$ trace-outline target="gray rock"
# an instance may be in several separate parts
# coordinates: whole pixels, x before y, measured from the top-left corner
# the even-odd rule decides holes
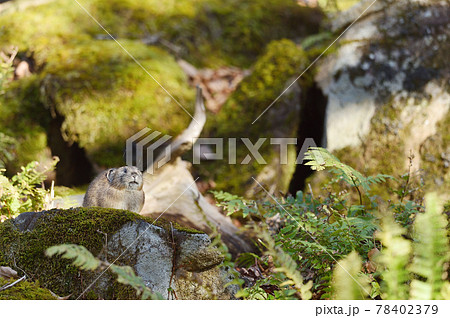
[[[234,297],[223,286],[230,280],[225,276],[226,272],[216,266],[223,262],[223,258],[217,249],[209,246],[211,242],[206,234],[189,233],[174,229],[169,234],[167,230],[142,221],[128,223],[112,236],[108,243],[108,252],[109,260],[113,261],[117,258],[131,260],[124,264],[131,264],[137,275],[141,277],[149,288],[154,292],[158,292],[165,298],[169,298],[168,289],[173,288],[178,299],[197,299],[224,298],[228,299]]]
[[[9,239],[5,241],[0,241],[0,261],[24,271],[35,279],[39,279],[43,286],[65,295],[70,293],[76,298],[80,296],[90,299],[109,299],[134,297],[134,292],[124,293],[122,287],[115,282],[115,277],[109,271],[105,273],[70,269],[67,264],[71,262],[55,257],[49,258],[44,255],[44,251],[50,246],[69,243],[83,245],[100,259],[116,265],[130,266],[152,291],[161,294],[164,298],[191,299],[229,299],[234,297],[236,286],[224,287],[231,279],[230,271],[218,266],[222,263],[223,258],[217,248],[210,246],[211,242],[208,235],[194,230],[184,229],[175,224],[165,221],[162,226],[157,226],[150,220],[128,211],[97,208],[75,208],[73,209],[23,213],[13,219],[0,224],[0,233]]]
[[[316,81],[324,94],[328,97],[325,124],[325,143],[329,150],[338,150],[348,146],[353,147],[361,145],[373,126],[372,118],[381,110],[391,106],[403,111],[403,117],[391,118],[388,128],[417,127],[412,133],[403,131],[407,147],[417,154],[421,143],[435,132],[434,125],[448,113],[449,86],[448,81],[450,70],[446,53],[450,49],[448,39],[450,35],[450,10],[448,2],[436,1],[384,1],[380,0],[365,14],[341,37],[338,51],[321,61],[316,77]],[[341,29],[355,20],[372,1],[367,0],[334,18],[334,30]],[[408,100],[411,108],[407,110]],[[423,114],[428,114],[428,118],[424,118]]]

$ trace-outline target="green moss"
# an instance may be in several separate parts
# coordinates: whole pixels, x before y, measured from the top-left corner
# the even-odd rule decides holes
[[[90,41],[64,50],[65,55],[55,57],[46,67],[44,73],[53,77],[50,95],[55,102],[57,111],[64,117],[63,129],[68,140],[78,142],[98,164],[105,166],[115,166],[123,164],[123,149],[125,140],[144,127],[160,131],[165,134],[177,135],[188,125],[190,118],[175,101],[173,101],[157,83],[113,42],[107,41]],[[121,41],[125,48],[172,94],[191,114],[194,90],[188,87],[186,77],[173,58],[161,49],[154,47],[148,47],[136,41]]]
[[[214,131],[218,135],[235,136],[242,137],[243,130],[250,136],[259,136],[261,132],[266,132],[260,128],[271,128],[267,120],[259,120],[257,125],[250,126],[259,114],[260,115],[283,90],[291,77],[298,74],[307,66],[308,60],[304,51],[296,46],[292,41],[285,39],[279,41],[275,41],[269,44],[264,54],[258,59],[254,65],[252,74],[243,80],[224,106],[220,113],[211,122],[208,127],[214,126]]]
[[[99,166],[117,166],[123,164],[123,148],[125,140],[140,129],[148,127],[170,135],[177,135],[191,119],[116,43],[110,40],[97,40],[105,32],[72,0],[60,0],[46,4],[0,15],[0,50],[14,44],[19,47],[19,58],[30,58],[35,75],[15,82],[0,100],[0,131],[8,132],[19,141],[18,160],[12,163],[11,174],[28,160],[39,159],[47,149],[45,137],[51,119],[57,113],[63,116],[62,135],[68,144],[75,142],[87,150],[88,157]],[[223,2],[218,0],[140,1],[135,0],[113,1],[96,0],[83,4],[94,17],[120,40],[121,44],[184,106],[192,113],[194,90],[188,87],[186,78],[173,57],[163,50],[142,44],[140,39],[157,34],[181,48],[177,55],[197,64],[213,66],[228,64],[249,66],[271,40],[285,37],[295,39],[317,31],[321,16],[320,11],[301,7],[291,0],[271,0],[263,2],[255,0],[235,0]],[[271,78],[275,70],[257,72],[267,77],[252,89],[279,90],[278,80]],[[285,78],[285,69],[281,63],[276,62],[281,78]],[[238,97],[235,102],[246,100]]]
[[[271,108],[284,107],[283,112],[288,113],[282,120],[273,118],[267,113],[254,124],[252,123],[275,99],[283,90],[288,82],[294,75],[298,75],[307,65],[308,59],[304,51],[289,40],[283,39],[269,44],[265,52],[254,65],[252,74],[243,80],[237,89],[231,96],[218,114],[214,117],[208,119],[204,132],[207,137],[220,137],[225,138],[224,161],[217,161],[207,162],[198,168],[203,177],[214,179],[217,185],[217,189],[239,194],[244,194],[253,181],[250,177],[254,177],[267,165],[261,165],[253,160],[248,166],[240,164],[249,152],[240,138],[249,138],[253,144],[261,137],[268,138],[259,151],[268,164],[279,154],[274,152],[274,147],[270,145],[269,138],[277,136],[274,132],[282,129],[286,137],[296,137],[297,127],[299,119],[298,110],[299,105],[282,104],[287,94]],[[237,138],[237,165],[228,165],[228,138]],[[287,189],[288,181],[294,171],[292,167],[287,167],[278,174],[282,191]],[[291,158],[295,150],[294,146],[288,150]]]
[[[2,40],[0,48],[3,48],[9,45],[14,45],[18,46],[20,52],[27,52],[33,56],[37,63],[38,67],[43,65],[48,59],[48,53],[70,41],[75,41],[88,38],[82,31],[86,24],[92,23],[90,18],[86,15],[74,1],[66,0],[61,0],[38,6],[33,6],[23,10],[0,15],[0,36]]]
[[[186,76],[176,63],[175,59],[162,49],[146,46],[138,40],[120,40],[123,47],[138,60],[154,78],[150,76],[114,42],[93,39],[100,31],[94,34],[86,33],[86,27],[97,26],[74,1],[63,0],[56,2],[0,16],[1,49],[10,45],[18,45],[22,59],[25,55],[33,61],[35,75],[12,83],[7,92],[0,100],[0,108],[2,115],[0,122],[0,131],[5,131],[18,140],[18,160],[12,164],[19,167],[28,161],[39,159],[46,146],[45,136],[51,119],[56,113],[63,116],[62,135],[67,143],[77,142],[86,149],[90,159],[100,166],[118,166],[123,164],[123,151],[125,140],[145,126],[165,134],[176,135],[187,126],[190,118],[167,94],[156,82],[160,82],[191,114],[194,90],[188,87]]]
[[[450,113],[447,114],[437,125],[436,134],[428,138],[422,145],[420,151],[421,167],[423,171],[424,180],[426,188],[430,191],[436,191],[444,195],[448,195],[448,190],[450,187],[450,170],[449,166],[450,140]]]
[[[357,3],[361,1],[359,0],[336,0],[332,1],[328,0],[318,0],[319,5],[324,8],[325,12],[330,12],[332,13],[338,11],[342,11],[346,10],[350,8]]]
[[[135,0],[117,1],[96,0],[82,4],[110,33],[119,38],[139,39],[154,35],[159,35],[174,46],[179,48],[176,53],[196,64],[213,66],[231,64],[238,66],[247,66],[253,63],[255,57],[263,51],[266,44],[273,40],[284,38],[296,39],[317,32],[323,15],[320,10],[302,7],[291,0],[269,0],[262,2],[258,0],[231,0],[226,2],[218,0],[141,1]],[[71,42],[84,41],[106,33],[90,18],[76,2],[68,0],[60,0],[54,2],[7,14],[0,15],[0,33],[5,45],[9,43],[18,45],[21,52],[31,52],[40,66],[48,60],[48,55],[53,49]]]
[[[75,187],[71,188],[62,186],[56,186],[54,187],[55,197],[62,197],[62,198],[74,195],[81,195],[85,193],[87,189],[87,186],[79,187]]]
[[[317,32],[323,15],[320,10],[302,7],[291,0],[232,0],[228,1],[212,0],[145,1],[133,0],[97,0],[82,4],[109,32],[119,38],[141,39],[155,34],[179,48],[176,53],[196,64],[213,66],[228,64],[239,66],[247,66],[253,63],[255,57],[263,51],[266,44],[273,40],[284,38],[296,39]],[[68,0],[60,0],[23,10],[0,15],[0,32],[4,45],[11,44],[18,45],[21,52],[32,52],[39,65],[43,65],[48,59],[47,55],[53,48],[60,47],[69,42],[83,41],[106,33],[90,18],[76,2]]]
[[[7,289],[0,292],[0,300],[54,300],[57,298],[52,295],[50,291],[46,289],[40,287],[39,283],[23,281]],[[0,287],[14,282],[14,279],[8,280],[4,279],[0,277]]]
[[[91,3],[90,10],[112,33],[122,36],[129,36],[140,37],[150,34],[160,34],[162,38],[181,48],[178,53],[184,58],[195,64],[210,66],[229,64],[240,66],[248,66],[254,62],[254,57],[262,53],[266,45],[273,40],[285,38],[295,39],[318,31],[318,26],[323,16],[319,10],[302,7],[290,0],[267,0],[263,2],[256,0],[231,0],[227,1],[213,0],[146,1],[130,0],[125,1],[113,0],[96,0]],[[89,32],[98,33],[98,27],[94,25]]]
[[[204,234],[204,232],[191,228],[184,226],[181,225],[175,222],[166,220],[163,218],[159,218],[155,223],[151,218],[147,217],[141,217],[145,220],[150,223],[160,227],[164,228],[166,231],[171,232],[172,228],[180,231],[192,234]]]
[[[80,271],[71,265],[71,261],[55,257],[49,258],[44,255],[45,250],[50,246],[68,243],[82,245],[97,256],[101,253],[105,240],[105,234],[110,235],[114,233],[127,223],[138,220],[143,220],[153,225],[153,220],[128,211],[102,208],[75,208],[67,210],[54,210],[47,212],[41,212],[42,214],[37,220],[32,231],[21,232],[16,229],[11,220],[6,221],[0,225],[0,264],[12,266],[15,264],[29,275],[40,277],[42,285],[59,295],[65,295],[72,294],[77,297],[81,292],[98,274]],[[170,230],[170,223],[159,219],[155,224]],[[202,233],[195,230],[186,229],[172,223],[173,228],[194,233]],[[110,295],[112,298],[115,290],[110,290]],[[94,286],[94,291],[100,287]]]
[[[5,130],[19,139],[20,154],[26,154],[26,158],[19,160],[22,166],[25,160],[34,159],[46,146],[45,133],[52,115],[55,111],[64,117],[62,133],[68,143],[77,142],[85,149],[92,160],[102,166],[119,166],[123,164],[123,149],[126,139],[141,129],[147,127],[171,135],[177,135],[188,125],[190,118],[159,86],[158,84],[113,42],[95,40],[67,45],[48,54],[49,61],[38,76],[15,82],[1,102],[0,108],[5,110],[5,115],[0,121],[0,129]],[[123,44],[158,81],[183,105],[192,113],[194,90],[188,87],[185,75],[171,56],[159,48],[146,46],[136,41],[122,41]]]
[[[396,129],[400,115],[401,109],[395,108],[390,101],[377,110],[371,121],[371,128],[362,145],[355,147],[346,147],[333,153],[343,162],[353,167],[367,176],[382,174],[387,174],[398,178],[402,175],[407,172],[406,163],[408,159],[404,148],[403,136],[404,132],[400,132]],[[389,189],[392,182],[388,180],[386,183],[371,185],[372,195],[379,195],[387,199],[389,195]]]
[[[137,300],[141,299],[141,298],[137,296],[136,290],[132,287],[131,286],[122,284],[116,281],[115,281],[113,285],[113,294],[114,299],[121,300]]]

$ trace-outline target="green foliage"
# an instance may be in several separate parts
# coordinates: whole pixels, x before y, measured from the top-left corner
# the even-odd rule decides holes
[[[449,294],[450,289],[446,271],[449,264],[448,228],[445,218],[432,195],[426,197],[427,205],[425,212],[421,204],[423,199],[419,197],[415,200],[405,200],[405,193],[414,193],[408,188],[407,175],[399,181],[390,176],[382,175],[367,177],[337,159],[324,149],[312,148],[308,153],[309,164],[316,170],[330,169],[339,180],[351,187],[361,187],[366,195],[363,203],[355,204],[351,195],[345,191],[335,191],[326,185],[324,194],[314,196],[299,191],[295,197],[290,196],[278,198],[273,202],[263,200],[249,200],[222,192],[215,192],[218,204],[230,214],[246,216],[259,239],[264,257],[245,255],[238,259],[238,266],[249,268],[256,267],[264,269],[265,274],[243,289],[239,295],[248,299],[272,299],[301,298],[298,288],[291,289],[298,281],[305,285],[311,284],[309,291],[314,299],[359,299],[380,297],[384,299],[445,299]],[[399,188],[392,192],[395,198],[387,202],[378,197],[370,195],[371,187],[388,180],[397,182]],[[272,267],[266,257],[271,257],[277,265]],[[268,224],[271,235],[265,234]],[[288,289],[284,284],[288,280]]]
[[[448,268],[448,263],[450,259],[450,248],[447,230],[447,221],[445,217],[442,213],[442,207],[439,203],[435,194],[428,194],[426,197],[426,209],[425,213],[417,216],[414,226],[415,230],[415,240],[413,245],[414,251],[414,256],[413,261],[409,270],[419,276],[411,281],[411,299],[442,299],[441,292],[445,282],[442,278],[447,273],[444,269],[444,263]]]
[[[8,178],[3,175],[4,170],[0,170],[0,215],[6,215],[9,217],[15,216],[23,212],[32,211],[39,211],[45,208],[45,204],[49,202],[49,192],[42,187],[42,182],[47,178],[46,173],[54,169],[59,159],[55,157],[49,167],[45,167],[39,166],[39,163],[35,161],[29,163],[26,167],[22,167],[22,171],[18,173],[9,180]]]
[[[365,192],[369,192],[372,184],[382,183],[386,182],[386,179],[393,179],[395,178],[389,175],[380,174],[373,176],[366,177],[353,168],[343,163],[326,149],[318,147],[310,147],[308,152],[305,153],[305,160],[310,160],[304,164],[310,166],[312,170],[320,171],[325,169],[326,167],[333,168],[329,170],[336,175],[340,179],[346,182],[347,184],[352,185],[357,188],[361,186]]]
[[[279,215],[282,225],[273,238],[277,248],[281,248],[284,253],[296,262],[297,269],[307,269],[314,273],[313,278],[309,283],[313,284],[312,289],[317,293],[328,286],[331,276],[331,271],[337,261],[355,249],[360,255],[367,255],[370,250],[377,246],[373,236],[374,232],[378,227],[375,217],[366,211],[364,206],[350,205],[347,199],[333,194],[323,200],[315,199],[310,195],[299,191],[295,198],[290,196],[281,199],[274,203],[263,201],[241,200],[233,195],[217,192],[220,206],[224,207],[230,213],[237,212],[266,220],[270,219]],[[280,257],[278,250],[268,248],[269,244],[266,236],[260,239],[265,242],[265,246],[273,258],[286,261],[285,257]],[[259,227],[257,233],[264,232]],[[287,261],[288,266],[293,264]]]
[[[6,163],[12,161],[15,157],[13,150],[17,142],[17,140],[7,135],[2,132],[0,132],[0,169],[4,169]]]
[[[260,235],[266,244],[265,246],[267,249],[267,254],[272,256],[274,260],[278,265],[273,271],[283,274],[286,278],[282,277],[281,280],[283,281],[280,285],[280,287],[288,286],[292,286],[299,294],[302,299],[307,300],[311,299],[312,295],[310,291],[313,283],[312,280],[305,284],[302,276],[297,269],[297,264],[288,253],[285,253],[275,242],[268,233],[267,231],[262,231]],[[287,289],[287,295],[291,294]]]
[[[4,94],[4,89],[9,81],[11,81],[11,80],[13,76],[14,70],[12,66],[12,63],[18,50],[14,50],[11,54],[11,55],[7,57],[4,53],[0,51],[0,95]]]
[[[227,216],[239,211],[242,212],[242,216],[245,218],[251,213],[255,213],[256,206],[250,201],[236,195],[233,195],[229,193],[221,191],[210,191],[215,197],[218,202],[218,206],[224,208],[227,212]],[[224,201],[224,204],[220,203]]]
[[[380,271],[382,279],[382,299],[418,299],[422,300],[441,299],[450,299],[448,278],[446,272],[450,258],[450,249],[448,236],[447,221],[442,212],[442,207],[435,193],[431,193],[426,196],[426,209],[424,213],[418,215],[414,222],[413,242],[404,238],[406,229],[395,223],[390,213],[385,213],[382,218],[381,230],[377,235],[384,247],[381,254],[378,258],[381,267]]]
[[[336,264],[333,274],[333,298],[337,300],[362,300],[366,298],[369,293],[368,277],[361,273],[362,263],[361,257],[354,251]]]
[[[161,299],[161,295],[152,293],[150,289],[146,286],[144,281],[140,277],[136,276],[133,270],[130,266],[121,266],[110,264],[106,261],[102,261],[94,257],[91,252],[84,247],[76,244],[63,244],[50,247],[45,251],[46,255],[50,257],[60,253],[63,257],[61,258],[70,259],[74,258],[72,264],[80,269],[93,271],[100,267],[109,269],[117,275],[117,282],[122,284],[131,286],[135,289],[137,296],[141,296],[141,299]]]
[[[411,246],[411,242],[402,236],[406,233],[406,229],[397,224],[391,214],[387,211],[383,216],[381,224],[381,230],[377,235],[383,245],[383,251],[379,258],[379,262],[387,269],[382,272],[383,284],[382,286],[384,291],[381,298],[386,299],[398,300],[407,299],[409,290],[408,281],[411,279],[409,273],[406,269],[409,263],[412,249]]]

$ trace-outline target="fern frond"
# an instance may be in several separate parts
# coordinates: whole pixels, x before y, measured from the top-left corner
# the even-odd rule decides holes
[[[297,269],[297,263],[293,260],[291,256],[284,252],[275,242],[267,231],[261,229],[261,238],[266,242],[267,254],[271,255],[276,263],[279,264],[275,270],[276,272],[280,272],[284,274],[289,280],[285,281],[282,285],[294,285],[296,289],[300,293],[302,300],[307,300],[311,299],[312,295],[310,290],[313,284],[312,280],[305,284],[304,284],[302,275]]]
[[[327,167],[332,169],[330,171],[339,176],[350,185],[357,187],[361,185],[365,192],[369,192],[371,184],[384,182],[388,179],[395,179],[389,175],[380,174],[376,176],[365,177],[365,176],[353,168],[343,163],[326,149],[319,147],[310,147],[309,150],[305,154],[305,160],[310,160],[304,164],[311,166],[312,170],[320,171],[325,169]]]
[[[412,299],[442,299],[441,291],[444,285],[444,281],[442,278],[444,275],[444,264],[449,258],[449,244],[446,230],[447,224],[447,220],[442,211],[442,205],[440,205],[436,194],[432,193],[425,196],[426,208],[425,213],[417,215],[415,222],[414,227],[416,233],[414,247],[415,256],[410,270],[426,280],[412,280],[410,294]]]
[[[323,170],[327,167],[331,168],[336,169],[341,173],[338,173],[343,177],[345,181],[356,186],[362,185],[364,189],[367,182],[366,178],[359,172],[353,168],[341,162],[338,158],[333,155],[327,150],[323,148],[319,147],[310,147],[308,152],[305,153],[305,159],[310,161],[304,164],[311,166],[311,169],[319,171]]]
[[[377,235],[383,245],[382,252],[378,259],[381,265],[385,267],[385,269],[382,273],[383,280],[382,287],[382,298],[392,300],[401,300],[408,299],[409,286],[407,283],[410,279],[409,271],[407,269],[412,248],[410,241],[403,238],[402,235],[405,234],[406,230],[398,225],[391,214],[387,213],[383,217],[381,223],[381,231]]]
[[[61,244],[63,245],[58,245],[50,247],[45,252],[47,256],[51,257],[57,254],[61,254],[62,258],[69,259],[74,259],[73,264],[81,269],[86,270],[93,270],[97,269],[100,265],[101,261],[95,258],[90,251],[88,251],[85,247],[74,244]]]
[[[370,290],[368,278],[361,273],[362,261],[360,257],[356,251],[353,251],[343,259],[339,261],[334,270],[333,277],[333,281],[334,299],[339,300],[361,300],[366,298]]]

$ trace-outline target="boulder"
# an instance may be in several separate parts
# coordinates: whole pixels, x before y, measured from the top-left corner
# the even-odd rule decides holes
[[[23,213],[16,218],[0,223],[0,265],[10,266],[19,272],[38,280],[42,285],[58,295],[70,295],[73,300],[81,295],[81,299],[135,299],[137,294],[132,289],[115,281],[115,277],[107,271],[103,275],[100,270],[92,272],[77,269],[67,260],[55,257],[49,258],[44,255],[44,251],[51,246],[61,244],[74,244],[83,245],[98,258],[119,265],[131,266],[153,292],[159,292],[164,298],[193,299],[229,299],[234,297],[236,286],[223,287],[232,279],[231,272],[222,267],[218,267],[224,259],[217,248],[210,247],[210,238],[202,232],[182,227],[175,223],[147,218],[127,211],[111,209],[91,208],[75,208],[73,209]]]
[[[12,175],[30,160],[44,161],[53,155],[61,158],[56,173],[56,185],[75,186],[86,184],[91,178],[95,170],[123,164],[123,146],[126,139],[145,127],[171,135],[177,135],[186,125],[190,118],[178,104],[190,112],[195,90],[189,87],[187,78],[173,57],[182,57],[199,66],[218,67],[230,64],[241,67],[249,66],[270,41],[287,37],[292,38],[316,32],[322,17],[320,10],[300,7],[290,0],[271,0],[263,3],[255,0],[220,2],[214,0],[165,2],[157,1],[115,1],[95,0],[83,5],[109,33],[116,37],[126,52],[102,30],[76,2],[70,0],[52,1],[40,0],[17,4],[13,1],[0,6],[1,51],[12,46],[18,46],[20,59],[28,61],[30,74],[19,68],[15,71],[28,76],[17,76],[4,96],[0,96],[0,130],[17,140],[14,157],[7,165],[8,174]]]
[[[448,140],[450,135],[449,127],[450,89],[449,83],[450,69],[447,53],[450,48],[449,36],[450,7],[447,1],[379,1],[339,39],[337,50],[319,62],[315,79],[323,94],[327,97],[325,123],[325,145],[346,163],[367,174],[387,173],[398,176],[408,171],[410,154],[414,155],[411,171],[416,172],[420,170],[427,187],[440,191],[450,186],[449,164],[448,160],[450,151]],[[365,1],[366,6],[359,5],[342,14],[333,21],[333,30],[339,35],[372,1]]]

